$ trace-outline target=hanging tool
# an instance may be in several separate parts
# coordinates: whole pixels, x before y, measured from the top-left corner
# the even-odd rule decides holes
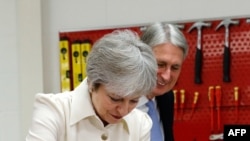
[[[198,33],[197,40],[197,45],[195,57],[195,82],[196,84],[200,84],[202,83],[201,76],[202,62],[203,54],[202,56],[201,39],[202,35],[201,34],[202,27],[204,26],[208,27],[211,26],[211,23],[207,23],[199,21],[199,22],[194,23],[189,29],[188,31],[189,33],[192,29],[197,28]]]
[[[221,86],[216,86],[214,92],[214,94],[216,102],[217,118],[217,129],[216,133],[214,133],[209,136],[209,140],[222,140],[223,138],[223,132],[221,128],[221,118],[220,114],[221,115],[220,111],[221,109],[220,110],[221,106],[221,94],[222,94],[221,90]]]
[[[81,70],[82,72],[82,78],[84,79],[87,75],[86,69],[87,65],[87,56],[88,56],[91,49],[92,43],[93,42],[89,39],[85,39],[81,44],[80,48],[81,54],[80,53],[81,57],[81,64],[82,68],[81,66],[82,70]]]
[[[210,121],[211,127],[210,126],[211,129],[211,133],[214,133],[214,87],[213,86],[209,86],[208,93],[208,97],[210,110],[211,122]]]
[[[174,26],[181,30],[184,29],[185,25],[181,24],[174,24]]]
[[[246,19],[246,22],[249,23],[250,23],[250,19]]]
[[[221,86],[216,86],[215,89],[215,96],[216,102],[217,116],[217,128],[218,132],[222,132],[221,129],[221,95],[222,97],[221,90]]]
[[[72,90],[71,89],[71,83],[72,85],[71,80],[72,80],[70,76],[71,72],[70,63],[70,45],[68,37],[64,36],[62,37],[60,37],[59,47],[60,49],[60,68],[61,91],[63,92]]]
[[[223,140],[223,135],[224,137],[223,133],[218,133],[220,134],[212,134],[209,136],[209,140],[211,141],[216,140]]]
[[[194,111],[196,108],[197,103],[199,94],[200,93],[196,91],[195,93],[194,91],[194,96],[192,105],[192,109],[190,117],[190,120],[192,118]]]
[[[238,87],[234,87],[234,96],[235,108],[236,122],[238,121],[238,116],[239,112],[238,114],[239,100],[239,91],[238,93],[239,88]]]
[[[181,99],[180,104],[181,116],[180,114],[181,121],[183,118],[184,109],[185,97],[185,91],[186,90],[182,89],[180,91],[180,101]]]
[[[178,108],[177,97],[178,99],[177,94],[177,90],[173,90],[174,96],[174,119],[177,119],[178,113]]]
[[[224,19],[226,20],[221,21],[218,25],[215,30],[218,30],[223,24],[225,28],[225,39],[224,43],[225,42],[224,48],[223,65],[223,81],[225,82],[229,82],[231,81],[230,74],[230,56],[229,39],[229,28],[230,24],[235,24],[233,25],[239,24],[239,21],[238,20]]]

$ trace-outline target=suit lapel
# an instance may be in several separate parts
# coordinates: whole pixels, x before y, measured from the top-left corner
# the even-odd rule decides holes
[[[174,109],[174,96],[173,91],[170,91],[160,96],[157,96],[156,98],[157,104],[159,111],[161,121],[162,121],[164,133],[165,139],[165,141],[174,141],[173,133],[173,129]]]

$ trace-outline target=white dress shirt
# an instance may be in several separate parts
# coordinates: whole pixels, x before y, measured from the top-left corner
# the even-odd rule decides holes
[[[102,122],[96,114],[93,108],[88,90],[86,78],[74,91],[56,94],[37,94],[35,98],[34,111],[32,120],[32,124],[30,128],[27,136],[25,141],[104,141],[106,137],[106,141],[150,141],[150,130],[152,126],[152,122],[150,118],[147,114],[136,109],[132,110],[128,115],[124,117],[122,121],[116,124],[111,124],[104,126]]]
[[[144,96],[140,97],[140,98],[136,108],[146,113],[148,113],[149,108],[146,106],[146,103],[149,101],[147,97],[145,96]],[[151,99],[155,102],[155,98]]]
[[[146,104],[149,100],[146,96],[142,96],[139,100],[139,101],[136,108],[146,113],[148,113],[149,109],[146,105]],[[166,138],[164,136],[163,127],[161,123],[161,128],[163,139]],[[156,106],[156,102],[155,97],[151,100],[154,101],[155,106]],[[157,111],[158,115],[159,119],[160,118],[159,111]],[[158,109],[157,106],[156,109]]]

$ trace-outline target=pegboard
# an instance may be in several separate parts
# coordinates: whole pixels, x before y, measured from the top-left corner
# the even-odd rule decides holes
[[[59,36],[60,38],[65,37],[67,37],[70,43],[71,43],[78,40],[82,41],[87,40],[91,41],[92,44],[97,40],[102,37],[102,36],[115,30],[121,29],[119,30],[128,29],[129,29],[134,31],[140,34],[140,28],[138,27],[129,27],[125,28],[125,27],[123,28],[114,28],[102,29],[94,30],[96,29],[91,30],[75,31],[69,32],[71,31],[63,32],[64,31],[60,32],[59,31]]]
[[[121,28],[111,28],[107,29],[91,30],[76,31],[68,32],[59,32],[59,37],[60,41],[67,40],[68,43],[66,48],[65,43],[60,43],[59,48],[60,48],[59,53],[60,51],[60,66],[61,74],[60,72],[61,78],[61,91],[65,91],[72,90],[82,81],[84,76],[83,74],[86,74],[86,70],[82,70],[82,72],[79,71],[79,67],[83,67],[84,63],[82,63],[83,61],[79,64],[74,67],[72,60],[78,58],[79,60],[83,59],[80,57],[84,56],[85,61],[86,59],[86,55],[88,54],[82,55],[82,51],[78,50],[73,50],[74,46],[74,44],[80,44],[79,47],[82,44],[86,43],[90,44],[90,48],[92,47],[93,43],[106,34],[119,29],[121,30],[128,29],[132,30],[140,34],[140,28],[138,27],[125,27]],[[70,67],[65,69],[65,61],[64,59],[66,54],[68,59],[67,61],[69,66]],[[74,56],[76,54],[72,54],[72,49],[74,53],[75,52],[79,52]],[[64,51],[62,53],[62,49],[63,47]],[[86,51],[88,50],[84,51],[87,52],[90,50]],[[85,62],[85,66],[86,68],[86,64]]]
[[[202,50],[203,54],[201,79],[203,80],[201,84],[194,84],[194,71],[197,36],[197,30],[195,29],[188,33],[188,30],[194,22],[186,23],[180,23],[184,25],[182,31],[186,38],[189,46],[189,53],[183,65],[179,79],[174,89],[177,90],[177,106],[175,110],[174,125],[174,133],[175,141],[208,141],[210,133],[218,133],[223,132],[223,124],[250,124],[250,81],[248,74],[250,71],[250,23],[246,23],[246,18],[236,19],[234,20],[239,20],[239,25],[231,25],[229,31],[231,58],[230,70],[231,82],[223,82],[223,64],[222,66],[224,48],[225,28],[222,27],[215,31],[216,26],[224,19],[213,21],[203,21],[211,23],[211,26],[202,28]],[[82,41],[88,39],[93,43],[105,34],[111,32],[116,29],[106,29],[102,30],[95,30],[72,32],[59,32],[59,38],[66,37],[69,39],[70,44],[76,40],[80,40]],[[217,122],[216,107],[213,108],[214,113],[213,117],[215,123],[211,126],[211,110],[209,106],[208,93],[208,88],[211,86],[221,86],[221,96],[220,119],[221,123],[219,128]],[[234,100],[234,87],[239,87],[239,96],[238,116],[237,118],[236,108]],[[185,90],[185,101],[183,105],[183,109],[181,109],[180,98],[180,90]],[[192,108],[195,92],[199,93],[197,103],[192,114]],[[141,34],[140,27],[128,27],[131,29]],[[210,129],[213,125],[214,129]],[[220,131],[217,130],[221,127]]]
[[[223,124],[250,124],[250,80],[248,75],[250,71],[250,23],[246,23],[246,19],[234,19],[239,21],[239,25],[229,25],[229,42],[231,54],[230,74],[231,78],[231,82],[223,82],[223,58],[224,46],[225,30],[224,25],[217,30],[215,30],[217,26],[223,19],[216,21],[203,21],[206,22],[211,23],[211,26],[202,28],[202,42],[203,62],[201,74],[202,82],[201,84],[194,84],[194,70],[197,39],[197,30],[195,29],[190,32],[187,32],[194,22],[190,23],[186,23],[183,32],[188,42],[190,48],[189,53],[185,61],[177,84],[174,89],[177,90],[177,108],[175,109],[174,134],[176,141],[208,141],[210,134],[223,132]],[[208,92],[210,86],[221,86],[221,92],[220,125],[218,125],[217,113],[217,108],[213,107],[214,115],[213,113],[214,124],[211,126],[211,110],[209,106]],[[238,117],[237,114],[237,107],[235,106],[234,93],[234,86],[239,88],[239,96]],[[180,107],[180,91],[181,89],[185,90],[185,100],[182,110]],[[192,106],[194,98],[194,94],[196,91],[200,94],[197,101],[196,108],[192,109]],[[210,128],[214,127],[214,129]]]

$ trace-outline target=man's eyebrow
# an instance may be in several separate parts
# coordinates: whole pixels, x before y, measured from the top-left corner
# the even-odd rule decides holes
[[[167,62],[166,61],[158,60],[157,59],[157,63],[163,63],[167,64]]]
[[[174,64],[171,66],[178,66],[178,67],[182,65],[178,64]]]

